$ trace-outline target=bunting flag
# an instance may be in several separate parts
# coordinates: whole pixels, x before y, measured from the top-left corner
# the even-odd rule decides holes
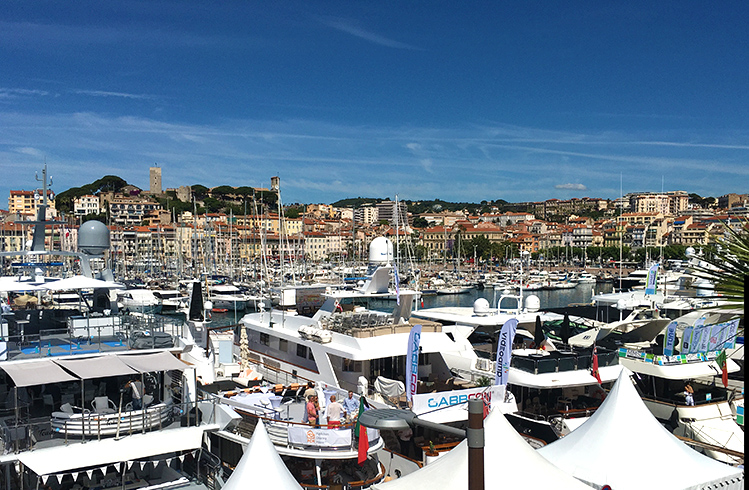
[[[509,374],[509,370],[511,359],[513,342],[517,328],[518,320],[514,318],[508,320],[503,324],[499,335],[497,351],[495,379],[495,385],[499,385],[503,386],[507,385]]]
[[[648,271],[646,282],[645,295],[651,295],[655,294],[657,286],[657,272],[659,264],[653,264]]]
[[[90,482],[92,479],[94,470],[92,469],[88,470],[86,470],[86,474]]]
[[[74,483],[77,479],[79,474],[79,472],[75,472],[71,473],[71,475],[73,479]]]
[[[723,349],[715,360],[721,368],[722,372],[722,380],[723,386],[727,388],[728,384],[728,377],[727,358],[726,351],[727,350]]]
[[[408,402],[412,401],[413,395],[417,393],[418,371],[419,349],[422,325],[418,324],[413,326],[409,334],[408,341],[406,361],[406,397]]]
[[[363,394],[360,398],[360,402],[355,430],[359,434],[358,447],[358,464],[361,465],[366,461],[369,444],[366,427],[359,423],[359,419],[365,409],[365,400]]]
[[[597,348],[594,343],[592,354],[592,359],[591,374],[597,381],[600,385],[602,383],[599,372],[599,366],[597,354]]]

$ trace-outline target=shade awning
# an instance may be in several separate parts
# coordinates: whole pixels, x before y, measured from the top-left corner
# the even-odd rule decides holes
[[[126,364],[116,356],[105,356],[74,359],[57,359],[54,362],[63,367],[82,379],[95,379],[113,376],[137,374],[139,372]]]
[[[179,360],[171,354],[167,352],[155,352],[157,353],[137,354],[131,354],[119,356],[119,359],[133,369],[141,373],[172,370],[183,370],[189,366],[185,363]]]
[[[12,379],[16,386],[21,387],[40,385],[73,381],[77,381],[77,378],[73,376],[49,359],[38,360],[15,363],[2,363],[0,368],[8,374]]]
[[[92,444],[71,444],[58,447],[48,448],[42,451],[26,451],[19,454],[18,459],[26,466],[39,475],[47,475],[71,471],[77,469],[104,465],[126,461],[131,461],[179,451],[187,451],[200,448],[204,431],[208,430],[211,426],[172,429],[144,434],[138,434],[126,437],[119,440],[111,439],[102,440]]]

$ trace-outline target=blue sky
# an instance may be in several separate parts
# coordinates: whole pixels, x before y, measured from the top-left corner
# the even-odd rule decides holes
[[[268,187],[271,175],[280,175],[283,202],[316,203],[357,196],[410,199],[537,201],[552,198],[591,197],[616,198],[622,192],[684,190],[706,196],[749,192],[749,3],[744,1],[512,2],[380,1],[376,2],[242,1],[61,1],[5,0],[0,10],[0,195],[3,209],[10,189],[33,189],[35,173],[46,161],[57,192],[113,174],[146,189],[150,165],[162,166],[164,187],[196,184]]]

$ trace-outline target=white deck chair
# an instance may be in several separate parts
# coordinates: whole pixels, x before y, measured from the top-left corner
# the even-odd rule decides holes
[[[92,407],[95,412],[101,414],[110,414],[118,412],[116,406],[109,398],[105,396],[96,396],[92,402]]]

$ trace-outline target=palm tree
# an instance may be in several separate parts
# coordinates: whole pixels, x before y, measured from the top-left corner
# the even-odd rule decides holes
[[[728,226],[724,227],[728,234],[720,238],[715,246],[709,247],[699,263],[694,269],[694,275],[712,281],[715,285],[716,292],[722,295],[721,299],[727,302],[726,308],[744,308],[744,294],[745,282],[749,276],[749,221],[743,221],[739,232]]]

